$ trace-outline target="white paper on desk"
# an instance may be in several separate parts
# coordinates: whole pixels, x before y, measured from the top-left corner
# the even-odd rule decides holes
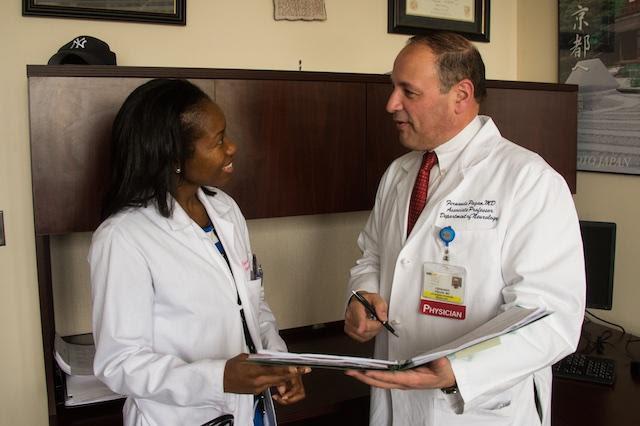
[[[92,333],[79,335],[62,337],[56,334],[54,340],[54,358],[61,369],[68,375],[93,375],[93,361],[95,353],[95,348]]]
[[[518,306],[514,306],[478,327],[469,333],[451,342],[427,352],[416,356],[408,360],[402,360],[392,361],[368,358],[334,355],[312,354],[303,354],[283,352],[260,351],[256,354],[250,354],[248,360],[259,363],[293,365],[345,369],[382,370],[389,370],[408,369],[422,365],[439,358],[453,354],[515,330],[533,322],[551,313],[541,308],[526,308]],[[486,347],[496,346],[493,344]]]
[[[118,399],[124,396],[114,393],[94,376],[81,375],[73,376],[66,375],[66,386],[67,396],[65,402],[65,406],[76,406]]]

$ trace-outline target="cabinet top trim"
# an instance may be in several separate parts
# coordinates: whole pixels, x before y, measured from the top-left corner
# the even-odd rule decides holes
[[[365,83],[389,83],[389,74],[348,73],[297,71],[198,68],[156,67],[113,66],[105,65],[27,65],[27,77],[92,77],[145,78],[175,78],[198,79],[228,79],[261,80],[314,81]],[[578,85],[565,84],[495,80],[487,80],[487,88],[540,90],[571,92],[577,92]]]

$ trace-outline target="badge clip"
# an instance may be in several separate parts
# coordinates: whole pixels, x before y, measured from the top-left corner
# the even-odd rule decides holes
[[[439,237],[443,242],[445,246],[444,256],[443,257],[443,261],[448,262],[449,260],[449,244],[454,240],[456,235],[454,230],[450,225],[441,229],[439,233]]]

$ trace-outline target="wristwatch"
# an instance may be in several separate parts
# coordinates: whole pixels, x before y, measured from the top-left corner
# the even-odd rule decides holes
[[[453,395],[457,394],[459,390],[458,391],[457,383],[453,383],[455,384],[449,387],[444,388],[440,388],[442,392],[448,395]]]

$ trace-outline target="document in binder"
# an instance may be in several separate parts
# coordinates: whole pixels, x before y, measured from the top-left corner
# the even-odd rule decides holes
[[[515,305],[467,334],[449,343],[406,360],[386,360],[358,357],[334,355],[262,351],[248,356],[249,361],[264,364],[292,365],[340,369],[379,370],[405,370],[420,366],[439,358],[452,355],[465,356],[500,344],[500,336],[514,331],[548,315],[552,313],[541,308],[526,308]]]

